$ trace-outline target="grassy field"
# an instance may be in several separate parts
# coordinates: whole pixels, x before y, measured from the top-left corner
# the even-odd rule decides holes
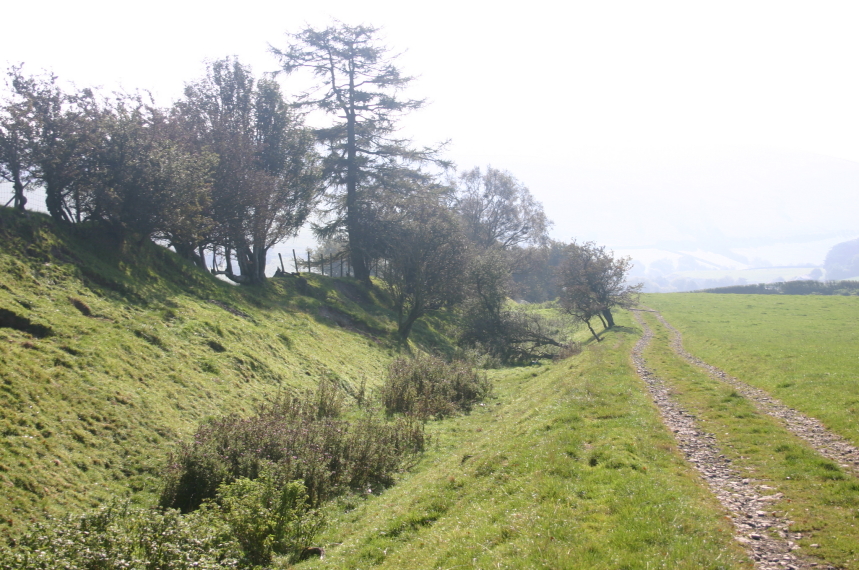
[[[590,343],[582,354],[556,364],[496,371],[496,399],[465,416],[429,425],[437,444],[413,473],[385,493],[332,507],[331,522],[322,540],[327,552],[325,559],[300,565],[309,568],[691,568],[751,568],[750,563],[732,538],[732,529],[719,505],[677,451],[671,434],[665,429],[630,365],[629,352],[638,334],[626,315],[619,315],[619,326],[600,343]]]
[[[791,530],[804,533],[799,553],[810,555],[841,568],[859,569],[859,482],[835,463],[820,456],[804,441],[786,430],[780,422],[767,415],[758,413],[753,405],[726,384],[712,379],[699,368],[691,365],[676,355],[670,347],[670,332],[650,313],[641,313],[656,334],[645,355],[649,366],[670,385],[673,396],[685,410],[693,414],[704,431],[715,435],[719,448],[732,462],[733,468],[770,488],[769,494],[782,493],[783,497],[768,508],[792,521]]]
[[[766,390],[790,406],[824,422],[829,428],[859,446],[859,297],[809,296],[725,295],[698,293],[643,295],[642,303],[660,311],[670,323],[682,332],[686,349],[693,354],[750,384]]]

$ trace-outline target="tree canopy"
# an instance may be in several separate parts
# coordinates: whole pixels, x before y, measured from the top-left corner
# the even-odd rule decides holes
[[[378,29],[371,26],[352,26],[338,23],[321,30],[309,28],[291,36],[285,49],[271,48],[280,61],[285,73],[290,74],[302,69],[308,70],[318,82],[298,100],[300,105],[315,108],[335,117],[331,126],[317,130],[317,135],[328,151],[324,164],[330,190],[332,221],[321,228],[320,235],[329,236],[341,231],[345,232],[355,277],[369,284],[372,236],[365,221],[374,208],[374,190],[388,186],[398,179],[423,176],[418,169],[422,163],[437,160],[436,148],[413,148],[410,141],[396,136],[397,121],[404,113],[420,108],[424,101],[400,98],[399,93],[413,78],[402,74],[395,64],[395,56],[377,40]]]
[[[575,241],[566,247],[566,254],[559,270],[560,303],[563,310],[587,326],[596,340],[601,340],[590,323],[593,317],[599,317],[607,329],[614,326],[611,308],[630,308],[636,304],[642,284],[628,284],[627,277],[632,265],[631,259],[627,257],[615,259],[612,252],[590,241],[578,245]]]
[[[489,166],[484,172],[479,166],[461,174],[454,200],[456,208],[462,219],[465,233],[472,243],[483,249],[496,245],[506,249],[522,244],[545,244],[548,239],[547,232],[551,224],[544,212],[541,204],[535,200],[528,188],[509,173]]]

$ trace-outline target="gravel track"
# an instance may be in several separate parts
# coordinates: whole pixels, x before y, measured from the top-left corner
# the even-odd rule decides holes
[[[789,431],[806,441],[821,455],[835,462],[855,475],[859,475],[859,450],[843,438],[826,429],[819,420],[805,415],[787,406],[764,391],[751,386],[694,356],[685,351],[679,331],[669,324],[659,312],[653,311],[660,322],[672,332],[671,346],[676,353],[687,361],[703,369],[713,378],[728,384],[744,397],[751,401],[759,411],[781,420]]]
[[[783,497],[772,488],[744,477],[731,468],[729,459],[720,452],[714,436],[699,429],[696,418],[682,409],[672,398],[670,390],[663,381],[647,368],[643,355],[644,348],[652,341],[653,332],[638,313],[634,312],[634,316],[645,332],[633,349],[632,358],[638,374],[645,383],[662,416],[663,422],[673,433],[684,456],[700,473],[718,499],[727,510],[736,530],[735,539],[748,549],[757,569],[768,570],[819,568],[833,568],[826,565],[800,558],[793,551],[798,548],[795,543],[802,535],[789,530],[790,521],[778,516],[772,511],[771,503]]]

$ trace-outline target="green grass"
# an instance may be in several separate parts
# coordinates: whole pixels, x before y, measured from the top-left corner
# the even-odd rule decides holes
[[[643,295],[642,303],[660,311],[668,321],[683,334],[685,348],[691,353],[748,383],[767,391],[788,405],[821,420],[829,428],[859,446],[859,327],[859,298],[834,296],[792,296],[693,294]]]
[[[701,370],[678,357],[669,346],[670,335],[651,313],[642,313],[655,333],[654,340],[645,354],[649,366],[670,385],[674,398],[699,421],[702,429],[715,435],[719,447],[732,461],[732,467],[740,473],[772,488],[767,494],[784,493],[783,499],[770,504],[768,508],[793,521],[792,529],[803,533],[800,552],[818,557],[840,568],[859,568],[859,483],[855,477],[845,472],[835,463],[819,455],[802,440],[786,430],[780,422],[767,415],[758,413],[752,403],[738,394],[730,386],[712,379]]]
[[[731,527],[717,502],[682,458],[631,368],[628,354],[637,334],[626,315],[618,315],[621,325],[600,343],[590,343],[581,355],[548,366],[515,368],[495,372],[496,398],[465,416],[429,424],[437,445],[413,471],[385,493],[345,501],[332,508],[331,522],[321,542],[326,548],[326,559],[303,563],[308,568],[727,568],[752,567],[731,537]]]
[[[273,278],[262,288],[235,287],[214,278],[154,244],[118,246],[91,230],[72,234],[57,230],[46,217],[34,214],[24,220],[0,209],[0,363],[0,489],[0,523],[7,533],[21,528],[21,523],[48,512],[59,513],[96,505],[111,497],[135,494],[145,503],[157,492],[160,471],[173,444],[191,434],[202,419],[231,412],[250,414],[261,398],[280,391],[313,388],[321,377],[332,378],[348,389],[380,382],[388,361],[399,352],[395,340],[396,326],[377,291],[365,292],[352,281],[311,276],[306,289],[298,291],[295,280]],[[445,349],[444,320],[439,318],[415,326],[417,340]]]
[[[387,301],[377,287],[367,292],[352,281],[311,276],[305,288],[288,279],[272,279],[260,288],[235,287],[220,281],[153,245],[116,247],[95,232],[69,234],[55,229],[42,215],[22,219],[0,209],[0,354],[0,428],[4,435],[0,456],[0,515],[9,534],[47,512],[76,512],[111,498],[131,495],[139,504],[152,504],[165,458],[177,441],[189,437],[202,419],[234,412],[250,415],[260,400],[279,391],[308,389],[325,377],[354,392],[364,381],[371,390],[380,383],[388,362],[401,351]],[[434,443],[423,459],[391,488],[343,498],[327,507],[330,522],[321,541],[327,557],[302,563],[304,568],[751,568],[722,509],[696,472],[684,461],[632,367],[629,353],[640,332],[623,312],[600,344],[579,331],[583,353],[557,363],[490,371],[496,382],[495,397],[467,414],[428,424]],[[821,498],[839,506],[845,522],[853,495],[838,468],[814,463],[796,442],[787,441],[770,455],[798,463],[797,479],[821,484]],[[442,313],[415,325],[412,348],[451,354],[451,321]],[[822,548],[833,561],[851,535],[846,525],[815,515],[796,516],[797,525],[824,526],[845,539],[827,538]],[[772,479],[792,471],[782,465]]]

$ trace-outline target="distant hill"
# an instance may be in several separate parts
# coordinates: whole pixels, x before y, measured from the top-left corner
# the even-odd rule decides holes
[[[845,279],[859,277],[859,239],[855,239],[837,244],[830,250],[825,259],[824,266],[826,270],[826,276],[830,279]]]

